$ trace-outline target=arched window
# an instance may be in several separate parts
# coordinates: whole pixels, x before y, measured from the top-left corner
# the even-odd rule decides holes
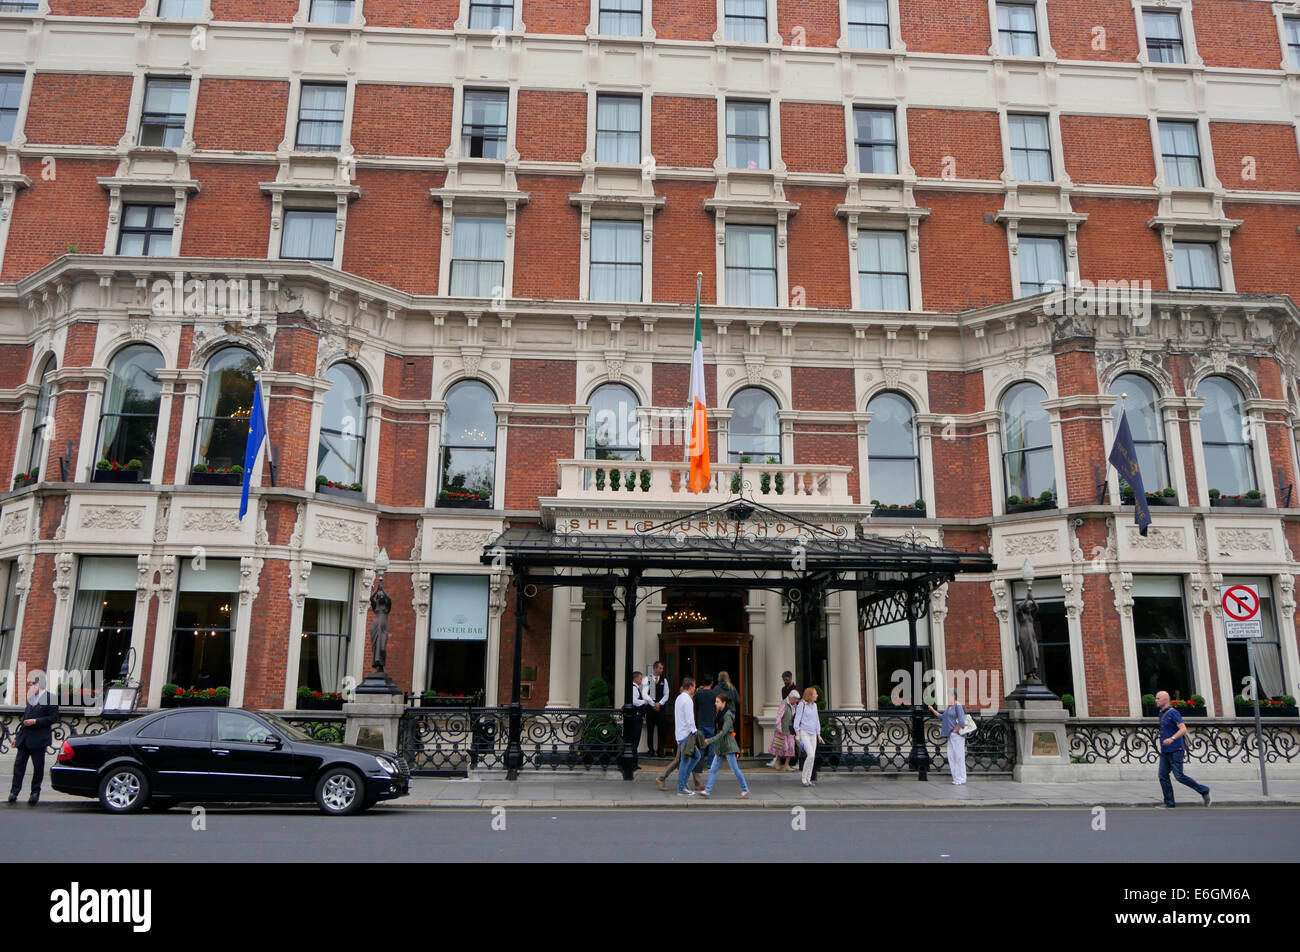
[[[254,394],[255,372],[260,363],[253,353],[241,347],[228,347],[217,352],[208,362],[198,425],[194,459],[196,468],[201,465],[213,470],[226,470],[237,465],[242,467]]]
[[[351,488],[359,489],[363,477],[365,441],[367,388],[364,379],[356,368],[347,363],[335,363],[324,376],[332,385],[325,394],[322,410],[318,454],[317,477]]]
[[[50,406],[52,382],[52,376],[57,368],[57,360],[50,355],[42,369],[32,425],[27,472],[38,475],[46,457],[47,441],[52,435],[52,421],[50,417]]]
[[[441,507],[491,508],[494,494],[495,464],[495,446],[497,422],[493,404],[495,398],[491,389],[481,382],[469,380],[455,384],[447,393],[447,408],[442,427],[440,475],[440,488],[437,505]]]
[[[1161,413],[1157,405],[1158,397],[1156,389],[1146,377],[1135,374],[1124,374],[1115,379],[1108,392],[1116,397],[1127,396],[1117,401],[1111,414],[1117,427],[1122,412],[1126,412],[1131,435],[1135,446],[1145,492],[1157,492],[1171,485]]]
[[[1002,401],[1003,455],[1005,486],[1008,497],[1016,496],[1026,501],[1037,499],[1043,492],[1056,490],[1050,421],[1042,403],[1046,398],[1046,392],[1036,384],[1023,381],[1009,389]]]
[[[781,462],[781,436],[777,401],[768,391],[757,387],[748,387],[739,391],[730,401],[732,413],[728,438],[728,457],[730,462],[739,462],[746,456],[756,463]]]
[[[164,365],[164,358],[154,347],[144,344],[129,345],[116,353],[108,365],[110,373],[100,418],[96,466],[99,471],[101,461],[134,470],[133,461],[138,461],[142,480],[148,480],[152,467],[162,387],[157,373]]]
[[[590,409],[586,429],[585,457],[589,459],[610,460],[637,460],[641,453],[637,395],[628,387],[620,384],[605,384],[593,391],[589,401]]]
[[[1242,495],[1257,488],[1248,420],[1245,414],[1241,392],[1231,381],[1223,377],[1211,376],[1203,380],[1197,388],[1197,396],[1206,402],[1199,412],[1206,478],[1210,489],[1217,489],[1224,496]]]
[[[867,410],[872,416],[867,429],[870,492],[873,499],[883,505],[911,506],[921,497],[920,464],[915,424],[915,409],[911,401],[897,392],[881,392],[868,403]]]

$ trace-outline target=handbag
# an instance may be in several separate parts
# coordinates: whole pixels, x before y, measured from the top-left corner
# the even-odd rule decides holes
[[[966,737],[974,734],[978,728],[973,716],[967,713],[963,724],[961,728],[958,732],[961,736]]]

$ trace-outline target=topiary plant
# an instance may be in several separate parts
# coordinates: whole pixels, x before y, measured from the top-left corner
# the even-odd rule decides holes
[[[1216,499],[1220,497],[1221,493],[1219,489],[1215,488],[1211,488],[1208,493],[1210,499]]]
[[[142,471],[143,467],[143,464],[141,460],[137,458],[131,458],[126,465],[126,469],[132,471]]]
[[[1156,703],[1155,694],[1147,693],[1142,696],[1141,702],[1143,707],[1155,707]]]
[[[613,706],[612,696],[609,684],[602,677],[595,677],[588,684],[585,706],[589,708],[607,708]]]

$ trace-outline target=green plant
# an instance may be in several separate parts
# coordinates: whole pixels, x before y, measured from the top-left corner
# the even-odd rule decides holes
[[[1050,490],[1046,490],[1038,496],[1038,501],[1044,503],[1052,501],[1055,497],[1054,492]]]
[[[222,686],[215,689],[215,697],[219,699],[229,699],[231,691],[229,687]]]
[[[595,472],[595,477],[596,487],[598,491],[603,491],[605,487],[606,477],[606,471],[602,468],[598,468]]]
[[[611,690],[609,684],[602,677],[595,677],[588,684],[585,706],[589,708],[604,708],[613,706]]]
[[[1071,756],[1070,761],[1073,764],[1086,764],[1090,762],[1087,757],[1083,756]]]
[[[641,490],[648,493],[650,491],[651,479],[651,471],[648,469],[642,469],[640,473],[640,482]]]
[[[101,471],[110,469],[112,464],[108,459],[102,459],[96,463],[96,469]]]
[[[1288,694],[1282,698],[1283,702],[1286,706],[1295,707],[1297,704],[1296,697]]]
[[[881,709],[885,709],[891,707],[892,703],[888,695],[883,695],[883,694],[878,697],[878,703]]]
[[[609,472],[610,482],[610,486],[613,491],[617,491],[620,489],[621,477],[620,469],[612,468]]]
[[[1061,704],[1067,708],[1073,709],[1075,702],[1073,695],[1068,693],[1061,696]]]
[[[925,501],[922,499],[917,499],[914,503],[914,508],[919,510],[924,511],[926,507]]]
[[[208,471],[208,467],[202,463],[197,463],[192,468],[192,473],[205,473]]]
[[[1141,701],[1143,708],[1151,707],[1155,707],[1156,703],[1155,694],[1147,693],[1142,696]]]
[[[769,465],[777,465],[780,463],[776,457],[771,456],[767,458],[766,463]]]
[[[240,464],[236,464],[230,467],[231,472],[236,475],[242,475],[244,471],[244,467]]]
[[[141,460],[137,458],[131,458],[126,465],[126,469],[132,471],[142,471],[143,467],[143,464]]]
[[[179,689],[179,686],[173,683],[165,683],[162,688],[162,696],[174,696]]]
[[[742,464],[751,464],[753,461],[751,456],[746,455],[742,455],[740,462]]]
[[[1174,498],[1176,495],[1175,490],[1171,487],[1165,487],[1160,493],[1160,495],[1166,498]]]
[[[1260,491],[1256,489],[1252,489],[1245,494],[1247,499],[1259,499],[1263,497]]]
[[[760,489],[763,494],[769,494],[771,487],[771,474],[767,473],[763,473],[760,477]]]
[[[1206,699],[1201,695],[1197,694],[1193,694],[1190,699],[1193,707],[1204,707],[1206,704]]]
[[[738,472],[732,474],[730,485],[730,490],[733,495],[740,495],[742,488],[742,481],[740,473]]]
[[[315,692],[309,687],[304,685],[297,688],[297,697],[300,699],[310,698],[314,696]]]
[[[774,483],[775,493],[778,495],[784,495],[785,479],[785,473],[778,471],[774,477]]]
[[[1219,489],[1215,488],[1211,488],[1208,494],[1210,499],[1216,499],[1220,497],[1221,493]]]
[[[322,474],[318,474],[315,481],[317,487],[322,487],[320,486],[326,485],[330,482],[326,476]]]
[[[70,242],[65,244],[67,254],[79,254],[79,245],[75,243]]]
[[[1019,496],[1013,494],[1007,498],[1007,505],[1018,505],[1022,504],[1024,500]]]
[[[1237,706],[1244,706],[1250,703],[1246,700],[1244,696],[1240,694],[1234,695],[1234,704]]]
[[[871,499],[870,504],[874,507],[879,507],[881,504],[878,499]]]
[[[489,501],[491,497],[491,490],[485,488],[478,491],[477,496],[480,501]],[[360,491],[360,483],[356,483],[349,487]]]

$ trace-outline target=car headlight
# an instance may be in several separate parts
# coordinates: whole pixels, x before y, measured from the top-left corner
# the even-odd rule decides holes
[[[398,773],[396,764],[389,759],[382,757],[378,757],[376,758],[380,768],[389,774],[394,774]]]

